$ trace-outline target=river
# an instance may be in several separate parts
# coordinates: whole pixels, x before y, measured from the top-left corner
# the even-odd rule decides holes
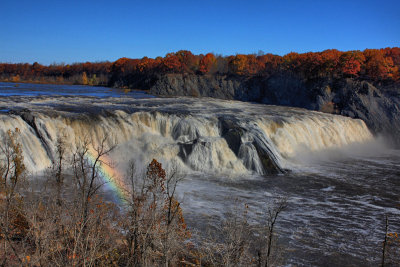
[[[0,128],[2,132],[16,127],[20,128],[26,164],[32,173],[45,169],[50,164],[55,141],[60,132],[66,133],[69,142],[73,144],[79,137],[88,134],[96,140],[106,133],[111,133],[119,146],[110,156],[118,163],[116,167],[122,172],[128,157],[144,164],[154,157],[166,164],[173,159],[187,175],[178,188],[187,222],[193,229],[203,229],[205,224],[217,221],[237,203],[233,198],[249,205],[252,223],[262,222],[268,204],[281,197],[288,198],[288,206],[278,219],[277,231],[284,259],[283,265],[292,266],[376,266],[380,261],[381,247],[384,236],[384,219],[388,214],[391,232],[400,232],[399,211],[400,181],[400,151],[386,146],[383,138],[373,137],[362,121],[349,118],[294,108],[270,106],[233,101],[187,98],[155,98],[139,91],[124,92],[115,89],[84,86],[65,86],[22,84],[0,83]]]

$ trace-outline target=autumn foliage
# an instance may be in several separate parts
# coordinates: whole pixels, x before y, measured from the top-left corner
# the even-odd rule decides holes
[[[282,56],[270,54],[258,54],[227,56],[215,55],[211,53],[196,55],[187,50],[183,50],[173,53],[169,53],[164,57],[158,57],[154,59],[146,57],[139,59],[121,58],[114,62],[107,62],[63,64],[55,64],[44,66],[36,62],[32,64],[12,64],[6,63],[0,64],[0,81],[27,82],[96,85],[147,89],[157,76],[170,73],[209,75],[260,76],[267,77],[279,72],[290,72],[306,79],[312,79],[322,77],[348,77],[365,79],[371,81],[398,80],[400,76],[399,72],[400,64],[400,47],[379,49],[367,49],[363,51],[342,51],[331,49],[320,52],[297,53],[292,52]]]

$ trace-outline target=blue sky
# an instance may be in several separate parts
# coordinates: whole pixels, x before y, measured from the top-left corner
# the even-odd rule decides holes
[[[123,0],[105,1],[99,0],[87,1],[31,0],[27,1],[15,0],[0,0],[0,62],[38,62],[43,64],[109,60],[113,61],[121,57],[135,58],[164,56],[169,52],[174,52],[182,49],[189,50],[196,54],[211,52],[226,55],[241,53],[255,53],[261,51],[282,55],[293,51],[297,52],[320,51],[331,48],[342,50],[362,50],[366,48],[376,48],[400,46],[400,1],[391,0],[369,1],[341,1],[273,0],[257,1],[215,0],[157,1],[149,0],[135,1]]]

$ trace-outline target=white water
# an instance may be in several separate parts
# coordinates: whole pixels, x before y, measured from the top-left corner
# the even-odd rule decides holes
[[[216,223],[234,204],[233,197],[250,205],[251,221],[262,221],[266,207],[274,198],[283,196],[288,198],[289,206],[282,214],[277,225],[277,231],[286,255],[284,265],[293,266],[376,266],[380,259],[385,216],[390,215],[390,231],[399,232],[400,226],[397,219],[400,213],[398,207],[398,197],[400,193],[399,150],[387,154],[379,142],[374,139],[362,121],[300,109],[209,99],[191,99],[187,98],[139,100],[128,97],[118,98],[32,96],[9,96],[0,98],[0,132],[17,127],[21,130],[21,139],[25,152],[26,163],[32,172],[43,169],[50,164],[56,138],[64,132],[71,151],[75,145],[75,141],[89,135],[96,143],[106,133],[112,135],[119,145],[111,155],[120,170],[124,172],[124,163],[133,158],[145,164],[153,158],[166,162],[176,159],[180,167],[189,173],[178,188],[186,221],[191,229],[202,230],[209,220]],[[225,120],[232,121],[232,126],[243,130],[238,142],[241,146],[234,149],[229,146],[221,124]],[[294,170],[283,175],[267,174],[256,148],[268,154],[280,168]],[[34,117],[35,130],[19,115],[23,109],[30,109],[24,113]],[[189,148],[183,156],[181,143],[190,142]],[[230,175],[237,175],[236,179],[225,179]],[[42,85],[33,85],[39,90]],[[90,91],[98,89],[87,87]]]
[[[53,157],[56,140],[60,135],[69,144],[72,152],[76,143],[88,137],[96,146],[104,136],[109,135],[108,142],[119,144],[112,155],[116,162],[126,162],[129,157],[147,163],[153,158],[163,162],[174,160],[186,171],[197,171],[209,173],[235,175],[250,173],[265,174],[271,166],[264,167],[259,155],[260,150],[267,154],[279,169],[294,169],[299,167],[296,159],[312,151],[318,151],[330,148],[342,148],[351,144],[371,141],[373,138],[363,121],[344,117],[292,108],[286,108],[228,101],[181,99],[184,104],[179,104],[168,99],[146,100],[139,100],[129,103],[130,108],[135,104],[135,110],[126,110],[126,104],[116,103],[113,110],[102,112],[93,112],[77,114],[54,109],[50,112],[48,108],[54,99],[36,99],[23,105],[30,108],[29,116],[35,117],[31,121],[24,119],[18,114],[0,114],[0,132],[5,133],[8,129],[20,128],[21,138],[27,168],[32,171],[40,171],[49,166]],[[235,153],[222,135],[221,120],[228,120],[233,122],[234,127],[239,127],[242,131],[239,151]],[[190,144],[190,151],[183,156],[181,152],[182,143]],[[82,103],[82,99],[67,99],[76,106]],[[92,106],[97,107],[95,102]]]

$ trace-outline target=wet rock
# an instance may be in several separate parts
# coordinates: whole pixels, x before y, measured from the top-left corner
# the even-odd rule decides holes
[[[221,136],[225,139],[230,149],[235,153],[238,158],[240,158],[240,150],[241,146],[245,145],[243,142],[243,137],[246,133],[250,135],[246,130],[238,125],[231,119],[219,118],[221,132]],[[256,137],[252,137],[250,142],[252,146],[251,147],[256,149],[259,158],[264,170],[263,171],[264,174],[281,173],[285,170],[280,169],[275,159],[272,158],[272,153],[268,147],[268,145],[264,143]],[[252,170],[255,171],[255,169]]]
[[[235,124],[232,120],[228,119],[220,118],[219,121],[220,123],[221,135],[226,141],[230,149],[238,156],[240,147],[242,145],[242,141],[241,139],[245,131],[244,129]]]
[[[217,75],[171,74],[160,76],[150,89],[151,94],[167,96],[183,96],[208,97],[256,102],[272,105],[279,105],[297,107],[337,114],[362,119],[375,135],[384,135],[393,143],[400,147],[400,83],[374,84],[368,81],[346,78],[335,78],[329,77],[305,80],[305,79],[287,72],[281,72],[268,77],[244,77]],[[224,137],[233,151],[237,153],[237,145],[241,130],[231,126]]]
[[[178,155],[181,159],[185,161],[190,154],[191,154],[193,150],[193,146],[197,143],[197,139],[193,140],[195,141],[192,141],[184,143],[178,142],[179,147],[179,151]]]

